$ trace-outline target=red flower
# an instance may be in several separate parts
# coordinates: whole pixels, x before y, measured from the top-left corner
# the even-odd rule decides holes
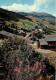
[[[13,70],[9,69],[9,73],[10,72]]]
[[[30,65],[27,66],[28,70],[30,69]]]
[[[45,66],[47,65],[43,65],[43,68],[47,67]]]
[[[24,68],[24,71],[27,71],[27,68]]]
[[[42,70],[43,69],[39,69],[39,74]]]
[[[15,72],[12,72],[12,75],[15,75]]]
[[[48,74],[47,73],[46,78],[49,78]]]
[[[34,68],[36,68],[36,64],[34,64]]]
[[[17,67],[13,70],[17,72],[18,71],[18,67]]]
[[[21,71],[19,67],[18,72],[20,75],[21,73]]]
[[[35,70],[34,66],[33,68],[31,68],[32,71],[36,71]]]
[[[36,61],[36,67],[38,67],[39,63],[40,62]]]
[[[33,47],[32,49],[34,49]]]
[[[16,59],[19,63],[19,59],[17,58]]]
[[[27,58],[26,60],[29,66],[30,62]]]
[[[21,69],[17,67],[14,69],[15,72],[20,73],[22,72],[20,71]]]
[[[9,74],[7,77],[10,78]]]
[[[20,60],[19,65],[20,68],[22,64],[22,63]]]

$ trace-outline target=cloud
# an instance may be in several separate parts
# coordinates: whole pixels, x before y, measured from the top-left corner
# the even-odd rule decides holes
[[[31,6],[27,5],[28,4],[22,5],[24,4],[18,4],[14,3],[13,5],[7,6],[1,6],[1,8],[6,9],[12,11],[27,11],[25,12],[29,11]]]
[[[23,4],[25,5],[21,4],[13,3],[12,5],[8,6],[1,6],[1,8],[6,9],[11,11],[24,12],[37,11],[41,10],[41,6],[44,6],[42,7],[46,9],[48,5],[48,3],[49,3],[53,0],[34,0],[34,4],[31,5],[31,6],[27,4]]]
[[[56,17],[56,14],[53,15]]]

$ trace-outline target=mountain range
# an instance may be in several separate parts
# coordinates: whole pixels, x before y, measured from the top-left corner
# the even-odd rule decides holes
[[[45,13],[41,12],[43,13],[33,12],[26,13],[24,12],[19,12],[19,14],[28,15],[29,15],[40,18],[41,19],[48,21],[52,24],[55,24],[55,16],[51,15],[52,14]]]

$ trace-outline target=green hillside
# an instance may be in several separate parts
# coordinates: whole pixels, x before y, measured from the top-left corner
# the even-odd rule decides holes
[[[43,19],[40,19],[40,18],[29,15],[26,16],[26,15],[19,14],[14,12],[8,11],[0,8],[0,14],[1,12],[0,17],[0,19],[3,19],[5,23],[6,24],[2,27],[5,27],[6,30],[7,27],[11,29],[16,30],[16,28],[22,28],[22,27],[27,29],[31,29],[31,30],[36,28],[36,25],[38,29],[42,29],[42,30],[46,29],[47,31],[50,30],[51,32],[51,34],[56,34],[56,25],[54,25],[47,21]],[[3,17],[2,15],[3,13]]]
[[[55,34],[56,33],[52,33],[56,31],[56,25],[53,25],[48,22],[49,21],[43,21],[45,20],[41,19],[31,16],[26,16],[31,19],[33,20],[31,21],[27,20],[29,19],[24,20],[22,19],[18,19],[20,20],[16,22],[11,20],[9,21],[5,21],[6,23],[6,25],[16,24],[14,25],[21,28],[22,27],[28,29],[35,29],[35,25],[36,26],[40,29],[42,29],[46,28],[47,25],[49,30],[50,29],[52,32],[51,34]]]

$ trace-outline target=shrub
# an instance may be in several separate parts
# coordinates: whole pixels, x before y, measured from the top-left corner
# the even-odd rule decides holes
[[[24,36],[25,38],[26,34],[25,32],[23,32],[19,33],[20,36]]]
[[[7,67],[6,68],[8,72],[7,79],[10,80],[34,80],[34,78],[36,78],[37,76],[37,79],[40,75],[41,76],[43,77],[41,78],[46,77],[47,73],[45,67],[46,69],[46,65],[45,65],[43,57],[39,54],[35,52],[33,48],[32,47],[28,45],[27,41],[20,39],[14,38],[16,39],[9,40],[5,40],[5,43],[4,41],[2,47],[0,47],[1,57],[2,57],[1,60],[3,57],[3,62]],[[43,75],[44,74],[46,75]]]
[[[35,36],[40,39],[41,38],[43,38],[43,33],[40,32]]]
[[[30,38],[32,39],[30,40],[36,41],[36,37],[34,36]]]

